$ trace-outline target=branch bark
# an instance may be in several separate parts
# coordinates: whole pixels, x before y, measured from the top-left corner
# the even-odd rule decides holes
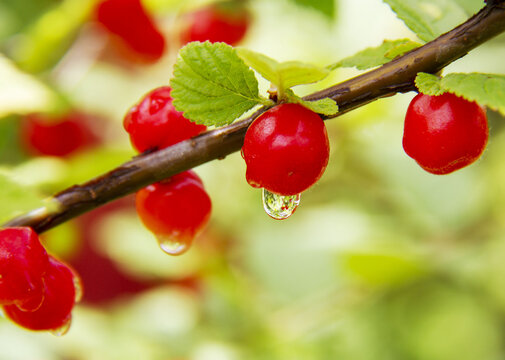
[[[223,159],[227,155],[239,150],[242,146],[245,134],[252,121],[267,109],[263,107],[247,118],[225,127],[209,131],[196,137],[155,152],[141,155],[103,175],[80,185],[75,185],[52,196],[57,206],[53,206],[37,209],[8,221],[2,227],[21,226],[29,226],[40,233],[103,204],[132,193],[148,185],[215,159]],[[326,89],[307,96],[304,100],[316,100],[328,97],[336,101],[341,111],[334,116],[339,116],[347,112],[381,98],[415,90],[414,79],[418,72],[436,73],[452,62],[462,57],[474,48],[505,31],[505,3],[501,1],[489,3],[477,14],[456,28],[432,41],[376,69]]]

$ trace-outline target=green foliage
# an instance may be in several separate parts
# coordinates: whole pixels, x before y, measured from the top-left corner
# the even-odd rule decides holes
[[[484,105],[505,115],[505,76],[501,75],[474,73],[465,74],[461,73],[453,73],[441,78],[429,74],[421,73],[416,78],[416,85],[421,92],[430,95],[438,95],[444,92],[449,92],[461,96],[470,101],[475,101],[481,105]]]
[[[286,89],[298,85],[314,83],[323,80],[329,74],[329,70],[310,64],[297,61],[279,62],[267,56],[251,50],[241,48],[237,50],[238,54],[244,61],[248,65],[258,72],[262,76],[273,84],[279,89]]]
[[[444,91],[441,86],[440,78],[436,75],[425,73],[418,73],[415,80],[415,83],[418,90],[425,94],[435,96],[441,95]]]
[[[186,117],[195,122],[201,124],[219,126],[229,124],[256,105],[270,102],[258,96],[258,83],[253,73],[236,53],[235,49],[223,43],[212,44],[208,42],[203,43],[193,42],[182,48],[174,68],[174,76],[171,80],[173,103],[177,110],[183,111]]]
[[[385,40],[380,46],[368,48],[359,52],[354,55],[343,59],[338,62],[328,66],[328,69],[333,70],[342,67],[355,67],[359,70],[363,70],[382,65],[407,52],[422,45],[408,39],[399,39],[397,40]]]
[[[306,101],[295,95],[291,89],[287,89],[286,94],[287,98],[289,102],[298,103],[302,105],[319,114],[324,114],[322,115],[330,116],[335,115],[338,111],[338,106],[335,101],[329,98],[326,98],[314,101]]]
[[[290,0],[297,4],[317,11],[330,19],[334,19],[335,13],[335,0]]]
[[[400,19],[423,41],[428,42],[462,22],[468,17],[466,12],[470,7],[469,2],[465,2],[465,6],[461,5],[455,0],[428,0],[420,2],[416,0],[382,0],[387,3]]]
[[[41,196],[24,184],[19,182],[17,178],[13,177],[12,173],[5,169],[0,169],[0,197],[2,204],[0,207],[0,223],[6,221],[15,216],[36,208],[42,207],[44,203]]]

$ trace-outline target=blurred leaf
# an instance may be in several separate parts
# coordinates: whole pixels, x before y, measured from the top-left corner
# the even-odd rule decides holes
[[[416,280],[427,273],[426,264],[422,264],[418,258],[410,254],[395,252],[356,252],[351,251],[341,254],[344,268],[364,282],[370,285],[388,286],[399,285]]]
[[[279,62],[269,57],[257,52],[243,48],[237,49],[238,55],[252,68],[282,91],[285,89],[298,85],[314,83],[324,79],[329,74],[329,70],[310,64],[297,61]]]
[[[89,16],[92,10],[94,5],[98,0],[64,0],[56,6],[43,14],[37,21],[33,23],[13,49],[13,56],[21,67],[30,72],[40,72],[55,64],[65,52],[75,36],[77,31]]]
[[[58,103],[59,99],[58,95],[53,92],[46,86],[35,78],[18,70],[12,62],[0,54],[0,117],[15,113],[22,114],[46,110],[54,106]]]
[[[468,16],[474,15],[476,13],[482,8],[486,5],[484,0],[454,0],[464,9]]]
[[[363,70],[382,65],[392,60],[396,57],[422,45],[408,39],[400,39],[398,40],[385,40],[380,46],[368,48],[359,52],[336,63],[328,66],[328,69],[333,70],[342,67],[355,67],[359,70]]]
[[[317,11],[330,19],[334,19],[335,15],[335,4],[334,0],[290,0],[298,5],[306,7]]]
[[[171,80],[173,103],[177,110],[182,111],[190,120],[200,124],[219,126],[229,124],[256,105],[270,101],[261,98],[258,94],[258,83],[253,73],[237,54],[234,48],[223,43],[206,43],[193,42],[180,49],[179,56],[174,68],[174,76]]]
[[[474,101],[482,105],[484,105],[505,115],[505,75],[473,73],[466,74],[460,73],[453,73],[441,78],[429,74],[419,73],[416,79],[416,84],[421,92],[431,95],[437,95],[443,92],[449,92],[465,98],[470,101]]]
[[[0,199],[2,206],[0,206],[0,224],[8,220],[13,217],[21,214],[27,211],[44,206],[45,204],[41,196],[28,187],[20,185],[7,169],[0,169]]]
[[[430,41],[459,24],[468,18],[468,16],[462,6],[455,0],[425,0],[421,2],[416,0],[382,0],[388,4],[400,19],[404,21],[407,26],[422,40],[426,42]]]

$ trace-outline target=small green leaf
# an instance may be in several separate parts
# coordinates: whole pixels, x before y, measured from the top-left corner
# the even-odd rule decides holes
[[[312,101],[306,101],[297,96],[291,89],[287,89],[286,94],[289,102],[301,104],[302,105],[319,114],[322,114],[327,116],[331,116],[335,115],[338,111],[338,106],[336,102],[330,98],[326,98],[318,100]]]
[[[327,67],[328,69],[333,70],[340,67],[355,67],[359,70],[363,70],[382,65],[392,60],[396,57],[402,54],[420,46],[420,44],[407,39],[400,39],[396,40],[385,40],[380,46],[368,48]]]
[[[419,73],[416,78],[416,85],[421,92],[428,95],[439,95],[445,92],[453,93],[470,101],[474,101],[482,105],[484,105],[505,115],[505,75],[473,73],[466,74],[460,73],[453,73],[441,78],[434,75],[423,73]]]
[[[428,42],[466,20],[468,16],[465,10],[470,7],[459,3],[457,0],[425,0],[421,1],[415,0],[382,0],[387,3],[400,19],[404,21],[407,26],[422,40]]]
[[[258,84],[253,71],[238,56],[235,49],[223,43],[206,43],[192,42],[180,50],[179,57],[174,68],[174,76],[171,81],[173,102],[176,109],[183,112],[190,120],[200,124],[219,126],[229,124],[256,105],[270,103],[269,100],[261,98],[258,94]]]
[[[258,72],[262,76],[273,84],[279,89],[286,89],[298,85],[314,83],[323,79],[329,74],[330,70],[318,66],[297,61],[279,62],[267,56],[248,49],[241,48],[237,50],[239,55],[245,62],[248,65]]]
[[[454,73],[446,76],[441,81],[442,87],[445,91],[453,93],[466,99],[471,101],[475,101],[481,105],[485,105],[494,110],[498,111],[503,115],[505,115],[505,75],[484,74],[476,73],[463,74],[459,73]]]
[[[291,0],[295,3],[302,6],[313,9],[317,11],[330,19],[334,19],[335,13],[335,4],[334,0]]]
[[[441,80],[438,76],[426,73],[418,73],[415,80],[415,83],[418,90],[424,94],[435,96],[441,95],[444,91],[441,86]]]

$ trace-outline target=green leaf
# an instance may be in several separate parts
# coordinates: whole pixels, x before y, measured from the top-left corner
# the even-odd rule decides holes
[[[425,0],[421,1],[415,0],[384,0],[392,9],[396,14],[421,40],[430,41],[464,21],[468,16],[465,10],[471,8],[465,4],[460,4],[455,0]]]
[[[174,76],[171,81],[173,102],[176,109],[183,112],[190,120],[200,124],[219,126],[229,124],[256,105],[270,102],[258,96],[258,84],[253,71],[247,66],[237,54],[235,49],[223,43],[206,43],[192,42],[180,50],[179,57],[174,68]]]
[[[267,56],[244,48],[237,49],[238,54],[245,62],[248,65],[258,72],[262,76],[276,86],[280,91],[298,85],[314,83],[324,79],[330,72],[329,70],[318,66],[297,61],[279,62]]]
[[[438,76],[426,73],[418,73],[415,80],[416,87],[424,94],[435,96],[441,95],[444,91],[441,86],[441,80]]]
[[[442,87],[445,91],[453,93],[466,99],[471,101],[475,101],[481,105],[485,105],[494,110],[498,111],[503,115],[505,115],[505,76],[503,75],[472,73],[466,74],[454,73],[446,76],[441,80]]]
[[[363,70],[382,65],[392,60],[396,57],[402,54],[420,46],[420,44],[407,39],[400,39],[396,40],[385,40],[380,46],[368,48],[327,67],[328,69],[333,70],[340,67],[355,67],[359,70]]]
[[[37,208],[42,207],[44,203],[41,196],[34,191],[29,186],[24,186],[13,176],[9,170],[4,169],[0,169],[0,201],[2,205],[0,208],[0,224],[15,216],[20,215],[25,212]]]
[[[322,115],[330,116],[335,115],[338,111],[338,106],[336,102],[330,98],[326,98],[314,101],[306,101],[297,96],[291,89],[287,89],[286,92],[287,98],[289,102],[301,104],[302,105],[319,114],[324,114]]]
[[[449,92],[488,107],[505,115],[505,75],[473,73],[466,74],[460,73],[452,73],[442,78],[432,75],[423,73],[419,73],[416,78],[416,85],[422,93],[430,95],[439,95],[444,92]]]
[[[334,19],[335,13],[335,4],[334,0],[290,0],[298,5],[306,7],[317,11],[330,19]]]

